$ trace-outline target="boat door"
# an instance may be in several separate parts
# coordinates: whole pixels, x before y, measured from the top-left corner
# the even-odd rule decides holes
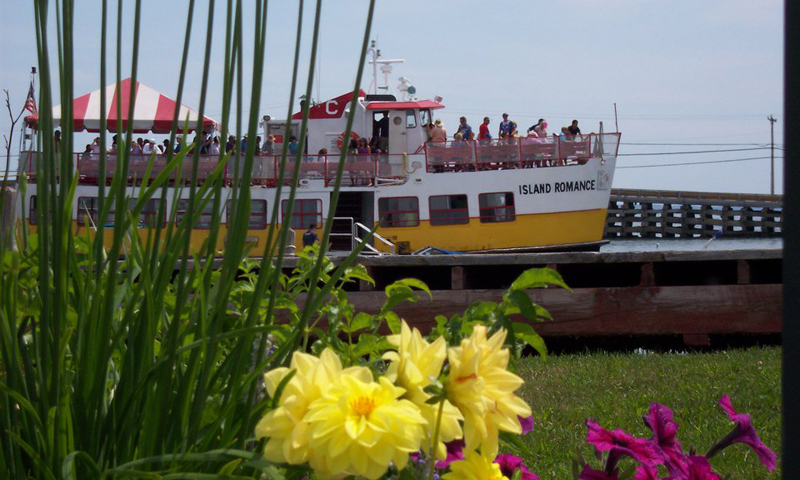
[[[391,110],[389,113],[389,154],[401,154],[408,151],[406,127],[406,110]]]
[[[340,191],[331,233],[330,250],[335,251],[351,251],[355,245],[353,234],[363,239],[367,232],[362,228],[355,227],[355,223],[359,223],[371,229],[374,223],[374,192],[356,192]]]

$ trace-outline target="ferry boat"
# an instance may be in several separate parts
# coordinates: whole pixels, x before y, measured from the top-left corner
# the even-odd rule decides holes
[[[397,98],[386,94],[359,92],[351,138],[373,138],[380,120],[388,117],[388,153],[347,156],[335,219],[325,219],[342,150],[350,144],[344,133],[352,91],[310,107],[305,146],[301,145],[301,165],[292,217],[285,219],[289,188],[283,188],[279,218],[270,218],[279,176],[280,155],[257,155],[253,163],[251,191],[252,199],[248,239],[255,247],[251,251],[255,255],[262,251],[270,222],[289,221],[295,233],[295,243],[300,249],[302,232],[312,224],[334,221],[331,250],[352,250],[376,224],[378,232],[364,251],[379,254],[431,251],[462,252],[598,249],[602,243],[608,203],[621,133],[587,133],[571,141],[554,135],[546,138],[522,137],[476,141],[430,142],[426,127],[444,107],[440,99]],[[116,91],[121,88],[123,127],[131,120],[136,134],[169,132],[176,102],[142,84],[129,79],[107,87],[109,127],[117,125]],[[99,153],[75,153],[73,162],[79,179],[73,207],[73,221],[77,234],[91,233],[98,220],[98,183],[111,181],[118,157],[106,155],[105,178],[99,178]],[[26,211],[18,214],[36,231],[36,145],[29,130],[20,158],[20,175],[27,175]],[[73,100],[74,130],[99,131],[99,90]],[[280,154],[287,124],[295,138],[300,138],[302,111],[283,121],[263,116],[262,142],[270,135],[275,137],[274,151]],[[131,155],[128,176],[128,195],[135,200],[151,155]],[[213,208],[210,204],[192,230],[192,246],[198,249],[207,237]],[[198,180],[202,183],[219,164],[219,155],[200,155]],[[156,219],[160,199],[153,199],[141,214],[142,236],[146,235],[146,226],[165,219]],[[169,189],[178,189],[177,220],[185,213],[189,191],[184,184],[173,182]],[[198,113],[181,105],[180,118],[196,126]],[[218,238],[219,250],[225,247],[227,208],[223,201],[222,230]],[[222,194],[229,195],[234,174],[229,162]],[[157,154],[151,178],[166,166],[166,156]],[[127,101],[131,87],[136,90],[135,112],[129,112]],[[296,156],[289,154],[285,183],[289,183]],[[204,128],[215,130],[217,122],[205,117]],[[28,117],[25,128],[35,129],[36,117]],[[188,154],[182,171],[190,172],[192,159]],[[169,192],[166,212],[171,211],[173,191]],[[54,121],[60,121],[60,107],[54,107]]]

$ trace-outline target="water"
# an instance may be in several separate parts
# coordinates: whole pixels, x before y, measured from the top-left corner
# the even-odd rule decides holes
[[[664,239],[652,238],[650,239],[627,239],[613,240],[608,244],[601,247],[600,251],[604,253],[619,252],[672,251],[698,251],[756,250],[775,249],[779,250],[783,248],[782,238],[723,238],[715,239],[709,243],[709,238],[678,239]]]

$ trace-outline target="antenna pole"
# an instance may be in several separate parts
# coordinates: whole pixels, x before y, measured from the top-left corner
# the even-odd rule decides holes
[[[614,103],[615,120],[615,124],[616,132],[619,132],[618,121],[617,106],[615,101]]]
[[[376,49],[376,41],[371,39],[371,45],[369,51],[372,56],[373,72],[373,93],[376,94],[378,93],[377,74],[377,63],[378,53]]]
[[[774,171],[774,125],[777,120],[771,114],[768,118],[768,121],[770,121],[771,135],[771,152],[770,159],[771,157],[770,172],[770,194],[773,195],[775,194],[774,183],[774,177],[775,179]]]

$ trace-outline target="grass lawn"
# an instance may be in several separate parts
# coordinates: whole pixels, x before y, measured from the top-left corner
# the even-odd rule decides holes
[[[523,359],[519,364],[519,374],[526,381],[520,392],[533,409],[534,429],[525,439],[530,448],[526,464],[544,480],[572,478],[571,462],[580,452],[596,469],[602,465],[586,442],[585,418],[593,418],[607,429],[621,428],[635,436],[649,438],[650,433],[641,418],[654,400],[671,408],[679,425],[678,438],[685,451],[694,448],[703,455],[713,444],[731,431],[733,425],[716,402],[727,393],[738,412],[750,414],[754,426],[764,442],[776,453],[780,466],[781,418],[781,350],[777,347],[722,351],[710,353],[668,354],[657,353],[637,354],[599,353],[553,356],[544,361],[537,357]],[[764,479],[780,479],[780,467],[769,474],[752,450],[738,443],[711,459],[712,467],[727,480]]]

